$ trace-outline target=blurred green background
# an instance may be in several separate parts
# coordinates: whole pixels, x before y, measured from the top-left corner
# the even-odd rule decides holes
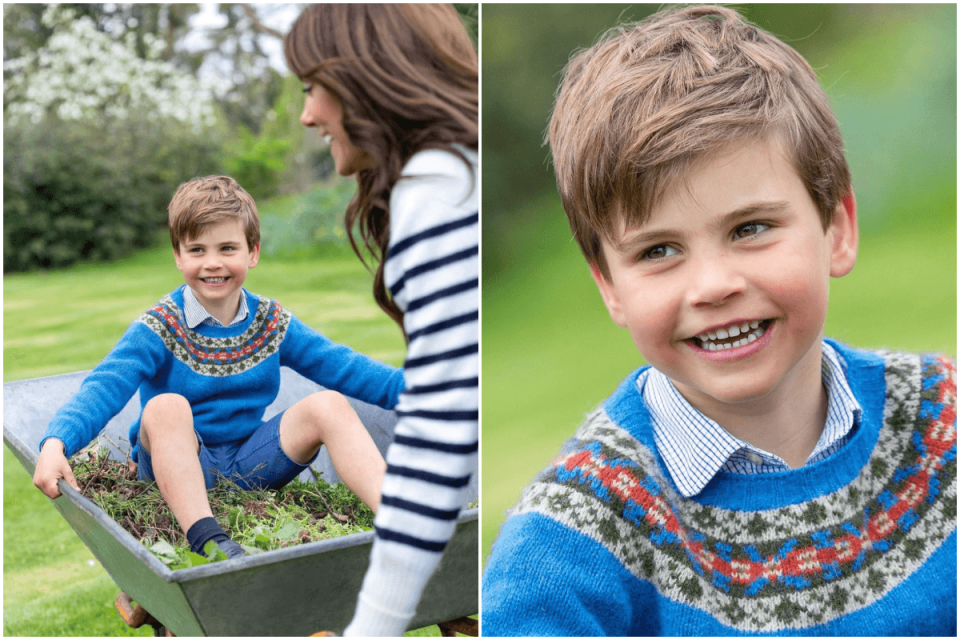
[[[626,331],[612,324],[570,232],[557,194],[544,136],[560,74],[572,52],[593,45],[602,33],[619,22],[641,20],[662,5],[487,5],[482,14],[483,238],[483,373],[482,444],[483,562],[509,508],[589,411],[611,394],[620,380],[643,362]],[[846,143],[860,215],[861,240],[858,263],[851,275],[833,282],[826,334],[856,346],[940,351],[956,356],[956,38],[956,5],[776,5],[735,5],[747,18],[796,48],[813,66],[833,103]]]

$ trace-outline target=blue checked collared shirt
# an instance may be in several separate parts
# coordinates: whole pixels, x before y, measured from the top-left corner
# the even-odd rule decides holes
[[[759,474],[785,471],[790,467],[780,458],[733,436],[718,424],[695,409],[676,389],[669,378],[651,367],[638,377],[637,384],[651,416],[655,442],[667,468],[681,493],[687,497],[696,496],[719,471],[745,474]],[[822,372],[824,385],[828,394],[828,414],[821,437],[805,464],[809,465],[826,458],[843,447],[860,418],[861,408],[853,395],[846,378],[845,365],[837,352],[825,340],[822,344]]]
[[[193,329],[202,324],[206,324],[220,327],[225,326],[207,311],[197,299],[190,286],[184,287],[184,316],[189,329]],[[237,314],[233,320],[228,326],[232,326],[245,320],[249,312],[245,293],[241,288],[240,305]]]

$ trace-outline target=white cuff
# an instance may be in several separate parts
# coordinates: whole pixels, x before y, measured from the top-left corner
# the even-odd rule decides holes
[[[401,544],[377,539],[372,548],[370,566],[365,577],[353,619],[344,632],[344,636],[401,636],[414,615],[424,588],[440,561],[441,553],[427,552]]]

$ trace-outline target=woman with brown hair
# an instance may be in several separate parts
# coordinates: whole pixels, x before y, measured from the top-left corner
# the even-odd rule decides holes
[[[414,5],[318,4],[305,9],[283,42],[288,66],[305,84],[306,101],[300,122],[327,137],[338,174],[357,178],[359,189],[344,216],[352,246],[362,261],[367,250],[375,261],[374,296],[381,308],[401,326],[409,346],[404,371],[406,387],[397,406],[398,420],[394,440],[388,452],[381,505],[375,520],[376,538],[354,618],[343,635],[401,635],[412,617],[421,593],[454,530],[458,513],[468,495],[478,447],[479,314],[478,201],[478,63],[473,44],[451,5]]]

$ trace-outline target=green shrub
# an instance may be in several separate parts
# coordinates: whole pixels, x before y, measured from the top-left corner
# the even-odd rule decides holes
[[[96,126],[87,121],[63,122],[49,116],[38,123],[4,128],[4,272],[63,267],[84,259],[109,260],[118,258],[150,244],[157,228],[165,224],[167,204],[179,184],[196,176],[220,172],[219,147],[209,136],[195,136],[180,125],[155,121],[113,120],[110,124]]]
[[[305,194],[278,199],[261,208],[261,250],[264,255],[272,256],[293,252],[322,243],[347,244],[346,234],[343,226],[345,209],[357,190],[355,180],[332,179],[315,187]]]
[[[285,157],[291,145],[290,141],[273,137],[265,129],[258,138],[245,127],[241,125],[238,127],[239,137],[224,161],[226,172],[245,188],[255,200],[268,198],[277,192],[281,176],[286,169]]]

